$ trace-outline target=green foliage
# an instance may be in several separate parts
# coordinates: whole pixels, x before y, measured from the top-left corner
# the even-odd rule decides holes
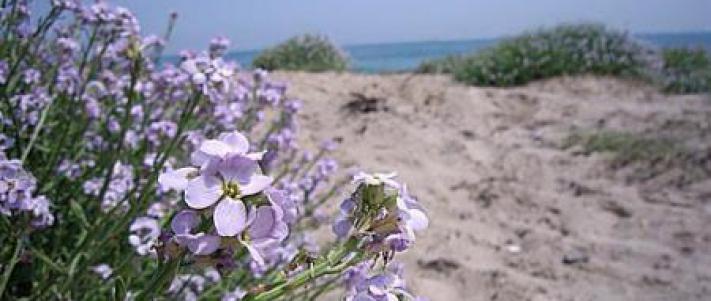
[[[315,72],[327,71],[331,70],[338,71],[342,71],[348,69],[348,58],[344,51],[337,47],[327,38],[323,36],[306,34],[302,36],[294,37],[272,48],[265,50],[256,57],[252,63],[254,67],[270,70],[295,70]]]
[[[672,141],[666,139],[645,137],[638,134],[612,131],[604,131],[595,133],[579,134],[581,133],[570,135],[562,145],[566,148],[576,145],[580,145],[585,153],[604,152],[613,153],[615,163],[627,163],[643,161],[649,162],[651,161],[668,159],[681,156],[688,152]]]
[[[663,77],[663,90],[670,93],[688,93],[711,92],[711,59],[706,51],[701,49],[673,48],[671,49],[665,49],[662,54],[664,60]]]
[[[456,80],[473,85],[494,86],[511,86],[524,84],[530,81],[564,75],[585,74],[583,73],[606,75],[641,75],[648,64],[651,51],[635,41],[625,33],[612,30],[598,24],[583,24],[579,25],[562,25],[549,29],[538,30],[505,40],[494,46],[477,53],[460,58],[450,57],[428,65],[441,67],[429,69],[451,70]],[[420,69],[427,69],[426,65]]]
[[[659,85],[663,91],[670,93],[695,93],[711,91],[711,59],[706,51],[698,49],[675,48],[658,51],[637,41],[624,32],[615,31],[598,24],[580,24],[576,25],[564,25],[522,34],[502,41],[496,45],[473,54],[451,56],[423,62],[415,71],[421,73],[445,73],[452,74],[456,80],[472,85],[487,86],[513,86],[525,84],[531,81],[565,75],[589,74],[623,76],[638,78]]]
[[[415,72],[418,73],[451,74],[464,60],[464,56],[460,55],[450,55],[442,58],[427,60],[423,62],[416,68]]]

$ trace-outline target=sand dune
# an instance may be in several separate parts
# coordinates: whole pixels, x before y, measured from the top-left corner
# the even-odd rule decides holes
[[[337,136],[344,139],[336,155],[346,165],[357,162],[370,171],[395,171],[427,208],[432,220],[430,229],[418,237],[417,248],[399,257],[408,264],[408,278],[415,291],[434,300],[705,300],[711,296],[711,179],[708,175],[711,168],[711,101],[706,95],[666,96],[643,84],[607,78],[578,77],[556,79],[508,89],[465,87],[443,76],[401,74],[385,75],[278,73],[274,77],[290,81],[290,94],[307,102],[301,120],[306,144]],[[579,147],[561,148],[562,142],[572,133],[603,129],[668,137],[694,151],[690,164],[652,162],[612,165],[609,154],[583,153]],[[691,174],[687,165],[699,171]]]

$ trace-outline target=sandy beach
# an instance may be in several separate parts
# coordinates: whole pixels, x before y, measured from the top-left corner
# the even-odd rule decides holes
[[[430,228],[419,236],[416,247],[399,258],[407,263],[407,278],[414,291],[435,300],[708,300],[711,290],[711,108],[711,100],[705,95],[667,96],[644,84],[620,79],[592,77],[559,78],[508,89],[468,87],[454,82],[446,76],[402,74],[374,75],[339,73],[275,73],[273,77],[290,82],[289,96],[302,99],[305,104],[301,119],[303,145],[314,144],[326,138],[342,139],[336,156],[346,167],[356,164],[369,171],[399,171],[400,178],[426,207],[431,218]],[[663,138],[690,151],[688,157],[657,162],[612,162],[611,154],[584,152],[579,146],[563,147],[570,134],[597,131],[616,131]]]

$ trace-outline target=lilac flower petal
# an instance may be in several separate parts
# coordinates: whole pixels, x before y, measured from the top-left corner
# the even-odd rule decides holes
[[[256,211],[256,206],[252,205],[249,206],[247,213],[247,220],[246,224],[249,225],[251,225],[255,219],[257,210]]]
[[[356,204],[351,198],[347,198],[343,200],[340,206],[340,211],[344,214],[348,214],[354,210],[356,206]]]
[[[231,146],[228,144],[218,140],[205,140],[201,145],[198,150],[210,156],[223,157],[228,154],[231,150]]]
[[[340,238],[347,236],[351,228],[351,223],[348,219],[344,218],[338,218],[334,223],[332,227],[332,229],[336,235]]]
[[[264,266],[265,264],[264,259],[260,252],[253,246],[247,243],[243,242],[242,242],[245,247],[246,247],[252,258],[259,266]]]
[[[418,231],[426,229],[428,227],[428,223],[429,221],[426,215],[423,211],[416,209],[410,209],[412,210],[408,210],[409,219],[407,221],[408,226],[409,226],[414,230]]]
[[[258,161],[262,160],[267,151],[261,151],[259,152],[249,153],[245,155],[248,158],[253,160]]]
[[[271,185],[272,179],[271,177],[262,175],[252,175],[252,176],[247,184],[240,187],[242,195],[252,195],[260,192],[267,188]]]
[[[211,156],[201,151],[197,150],[191,154],[191,161],[192,165],[196,166],[200,166],[200,170],[201,174],[208,175],[214,175],[216,171],[220,161],[218,157]]]
[[[220,164],[218,168],[219,172],[223,177],[225,181],[232,181],[244,184],[249,182],[250,178],[258,168],[258,164],[254,161],[248,158],[241,155],[230,155],[224,160]]]
[[[185,191],[185,200],[188,206],[194,209],[204,209],[214,204],[221,197],[221,183],[218,178],[211,176],[199,176],[189,181]]]
[[[226,198],[216,205],[213,215],[216,230],[219,235],[222,236],[232,237],[242,232],[247,227],[247,213],[244,205],[241,201],[228,198]]]
[[[193,228],[197,227],[199,223],[199,219],[196,212],[192,210],[182,210],[174,216],[171,222],[171,227],[172,231],[176,234],[186,234],[190,233]]]
[[[269,189],[265,192],[270,202],[273,206],[277,206],[281,208],[283,222],[290,223],[296,220],[296,217],[298,213],[297,210],[296,205],[286,191],[282,190],[273,189]]]
[[[165,189],[172,189],[180,191],[184,190],[188,184],[188,176],[197,172],[197,169],[188,167],[189,168],[182,168],[166,172],[160,175],[158,179],[158,183]]]
[[[208,255],[213,253],[219,248],[220,244],[220,237],[213,235],[209,235],[202,233],[195,235],[195,237],[188,242],[188,249],[192,252],[197,255]]]
[[[196,150],[191,155],[191,161],[192,165],[197,166],[201,166],[201,167],[208,162],[211,158],[211,157],[203,152]]]
[[[351,300],[356,301],[376,301],[376,299],[370,296],[365,292],[363,292],[358,294]]]
[[[249,228],[250,237],[253,239],[269,237],[272,231],[275,227],[277,222],[276,217],[276,213],[274,209],[270,206],[262,206],[256,209],[256,216],[254,220],[251,224]]]
[[[235,131],[235,132],[228,133],[220,137],[220,140],[228,145],[232,148],[232,153],[242,154],[246,154],[249,149],[249,143],[247,139],[244,135],[240,133]]]

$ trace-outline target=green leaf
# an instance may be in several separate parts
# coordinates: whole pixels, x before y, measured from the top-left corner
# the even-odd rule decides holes
[[[125,300],[126,296],[126,285],[122,277],[120,276],[115,279],[114,293],[113,298],[117,301],[121,301]]]
[[[77,218],[78,218],[84,228],[86,229],[90,228],[90,224],[82,208],[76,201],[72,200],[71,202],[70,200],[70,210],[73,215]]]
[[[56,262],[44,253],[38,249],[37,249],[30,245],[29,247],[33,255],[44,263],[52,269],[58,272],[63,274],[67,274],[67,272],[66,268],[61,267],[59,263]]]

